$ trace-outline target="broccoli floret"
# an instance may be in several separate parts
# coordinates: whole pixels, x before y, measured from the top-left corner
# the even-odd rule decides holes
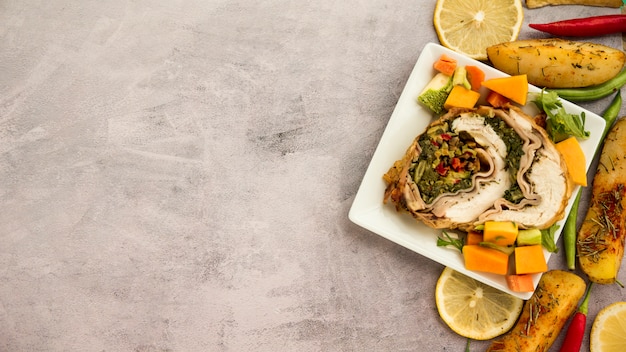
[[[453,86],[452,83],[452,77],[439,72],[428,84],[420,94],[418,97],[418,101],[435,113],[440,114],[445,111],[444,104]]]
[[[459,85],[463,86],[467,89],[471,89],[471,85],[467,77],[467,72],[465,66],[458,66],[451,77],[442,73],[439,73],[431,80],[418,97],[418,101],[427,107],[432,111],[438,115],[445,112],[444,104],[448,97],[450,92],[455,85]]]
[[[437,114],[441,114],[444,110],[444,104],[450,92],[444,89],[437,90],[429,89],[423,93],[418,97],[418,101],[423,104],[432,111]]]

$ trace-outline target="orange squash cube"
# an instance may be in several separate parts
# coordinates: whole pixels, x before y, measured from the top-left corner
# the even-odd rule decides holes
[[[508,221],[486,221],[484,225],[483,236],[483,241],[487,242],[491,242],[501,246],[509,246],[514,244],[518,234],[518,227],[516,223]]]
[[[509,256],[506,254],[498,250],[492,249],[477,245],[465,245],[462,250],[466,269],[476,271],[486,272],[504,275],[508,273],[508,268]]]
[[[515,270],[516,274],[533,274],[546,272],[548,269],[544,254],[542,245],[532,245],[528,246],[520,246],[515,248]]]

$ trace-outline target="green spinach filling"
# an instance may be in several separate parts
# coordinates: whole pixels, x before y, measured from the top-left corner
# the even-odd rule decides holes
[[[409,173],[416,184],[424,201],[429,204],[442,193],[452,193],[472,187],[472,176],[481,170],[481,163],[475,150],[479,147],[473,138],[466,132],[454,133],[447,122],[439,125],[433,126],[420,136],[418,142],[422,150],[418,158],[411,166]],[[521,157],[524,153],[522,149],[523,141],[513,128],[497,117],[485,117],[485,123],[493,128],[493,129],[504,142],[507,148],[507,168],[513,182],[512,186],[506,191],[504,198],[513,203],[519,203],[523,197],[520,188],[516,181],[516,177]]]
[[[507,148],[507,157],[506,159],[508,172],[511,178],[512,184],[510,188],[505,193],[504,198],[511,203],[518,204],[524,197],[517,180],[517,173],[519,169],[521,157],[524,155],[523,146],[524,142],[517,132],[504,121],[496,117],[491,118],[485,118],[486,124],[492,127],[505,144]]]

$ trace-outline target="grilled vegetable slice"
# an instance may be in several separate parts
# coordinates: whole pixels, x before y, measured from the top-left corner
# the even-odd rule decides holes
[[[542,277],[533,296],[525,303],[522,313],[515,326],[505,335],[493,341],[486,352],[506,351],[531,352],[548,351],[571,315],[576,311],[578,302],[585,292],[586,284],[582,278],[574,273],[557,270],[545,272]]]
[[[621,70],[626,62],[626,54],[619,50],[604,45],[592,43],[566,40],[555,38],[546,38],[542,39],[532,39],[501,43],[487,48],[487,55],[494,67],[511,75],[517,75],[526,74],[529,83],[539,87],[556,88],[573,88],[584,87],[601,84],[616,76]]]
[[[593,180],[591,203],[577,236],[577,251],[581,268],[588,276],[591,281],[602,284],[610,284],[615,282],[623,258],[626,233],[626,117],[617,120],[607,135],[604,143],[596,173]]]

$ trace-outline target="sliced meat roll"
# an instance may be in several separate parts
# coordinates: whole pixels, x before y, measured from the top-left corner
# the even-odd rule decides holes
[[[406,211],[430,227],[468,230],[489,220],[516,222],[520,228],[547,228],[564,217],[564,211],[571,194],[571,180],[569,180],[565,163],[544,129],[535,124],[531,118],[513,105],[503,109],[481,107],[474,109],[453,109],[427,127],[426,131],[415,139],[401,160],[396,161],[383,177],[387,184],[383,202],[394,202],[398,211]]]

